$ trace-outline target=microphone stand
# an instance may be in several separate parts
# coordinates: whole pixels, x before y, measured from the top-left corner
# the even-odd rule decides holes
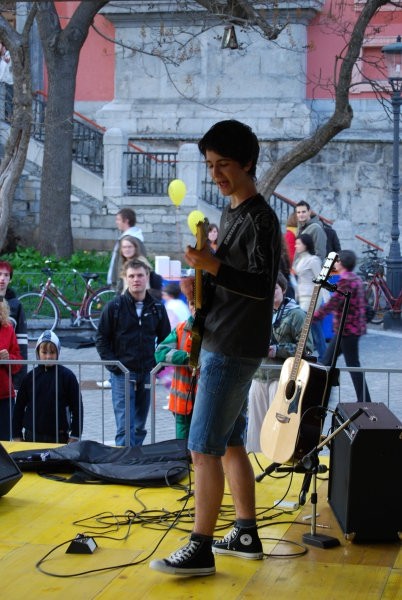
[[[337,291],[345,298],[336,338],[335,344],[330,366],[328,372],[328,385],[325,389],[321,404],[326,410],[328,405],[330,395],[333,385],[339,385],[339,371],[336,367],[339,349],[344,328],[349,307],[351,293],[349,290],[345,292],[339,290],[337,285],[327,281],[322,283],[322,287],[332,292]],[[299,496],[299,504],[304,505],[306,501],[306,496],[309,489],[312,477],[312,472],[306,472]]]
[[[333,537],[322,534],[316,533],[317,501],[317,473],[327,471],[327,466],[319,464],[318,453],[331,439],[337,435],[365,411],[360,407],[354,414],[317,445],[317,446],[303,457],[299,462],[299,468],[303,466],[307,474],[311,472],[313,484],[313,490],[311,496],[312,511],[311,528],[310,533],[303,534],[303,541],[307,544],[325,549],[338,546],[340,543],[338,539]]]

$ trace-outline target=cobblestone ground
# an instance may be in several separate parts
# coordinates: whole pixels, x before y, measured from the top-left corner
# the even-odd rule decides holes
[[[81,383],[84,406],[84,422],[83,439],[91,439],[110,445],[114,444],[115,426],[110,390],[97,387],[96,382],[107,379],[107,370],[96,363],[100,359],[94,346],[76,349],[63,346],[63,331],[58,332],[62,341],[61,361],[74,371]],[[383,331],[380,326],[371,326],[367,335],[360,340],[360,356],[362,367],[380,369],[402,369],[402,332]],[[377,372],[367,374],[367,381],[373,401],[385,403],[402,422],[402,373],[393,373]],[[154,440],[151,436],[152,423],[150,414],[147,425],[148,434],[145,440],[145,444],[175,438],[174,418],[171,413],[164,408],[167,402],[168,389],[163,385],[157,384],[155,388],[155,417]],[[334,409],[339,402],[355,402],[356,399],[349,372],[341,372],[341,387],[334,388],[331,397],[329,407]],[[30,341],[29,359],[34,359],[34,343]],[[346,366],[341,356],[337,363],[339,367]],[[80,336],[91,336],[92,332],[80,331]],[[330,423],[330,416],[328,416],[324,428],[324,432]],[[87,364],[77,365],[80,360]]]

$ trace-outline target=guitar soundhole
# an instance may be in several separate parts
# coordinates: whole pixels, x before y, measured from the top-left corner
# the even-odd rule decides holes
[[[288,400],[292,398],[294,395],[296,387],[295,381],[291,380],[287,383],[285,390],[286,397]]]

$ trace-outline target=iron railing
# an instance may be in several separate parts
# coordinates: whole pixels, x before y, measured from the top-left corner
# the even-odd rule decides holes
[[[133,151],[124,152],[124,156],[127,166],[127,195],[140,196],[146,195],[153,196],[162,196],[167,194],[167,189],[170,182],[176,177],[177,153],[169,152],[153,153],[149,153]]]
[[[95,173],[102,174],[104,167],[103,142],[104,128],[98,126],[78,113],[74,113],[73,124],[73,136],[72,157],[75,162]],[[45,126],[44,126],[46,107],[46,97],[42,94],[37,93],[33,95],[33,119],[31,133],[33,138],[43,143],[45,139]]]
[[[205,173],[201,183],[202,188],[201,197],[206,203],[222,211],[228,200],[221,195],[220,196],[219,190],[216,185],[211,179],[208,174],[208,169],[205,165]],[[269,205],[271,206],[277,215],[279,220],[282,225],[285,225],[290,213],[293,213],[296,203],[295,202],[275,192],[274,192],[268,200]]]

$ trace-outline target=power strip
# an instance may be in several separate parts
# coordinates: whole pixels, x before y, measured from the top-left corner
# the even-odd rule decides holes
[[[277,508],[281,508],[289,510],[297,510],[299,507],[299,503],[297,502],[281,500],[275,500],[274,503],[274,507]]]

